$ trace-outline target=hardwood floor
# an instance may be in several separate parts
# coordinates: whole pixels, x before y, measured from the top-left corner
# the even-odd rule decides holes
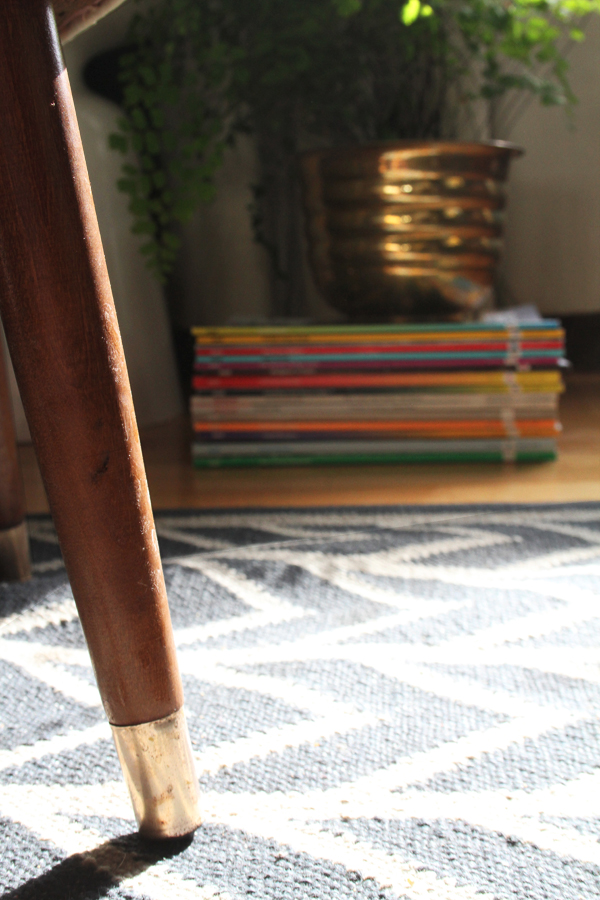
[[[148,429],[141,434],[152,500],[155,509],[192,508],[220,508],[352,505],[552,502],[600,500],[600,373],[571,375],[567,378],[567,390],[561,402],[562,434],[559,439],[560,455],[556,462],[536,464],[466,464],[358,466],[266,469],[193,470],[189,452],[190,436],[188,421],[184,418]],[[28,513],[47,512],[48,506],[32,447],[21,446],[20,453]]]

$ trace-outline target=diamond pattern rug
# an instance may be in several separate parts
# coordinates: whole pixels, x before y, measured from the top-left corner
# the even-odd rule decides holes
[[[190,730],[203,794],[204,823],[192,840],[152,846],[138,839],[52,526],[47,517],[29,520],[36,574],[29,584],[0,588],[0,900],[179,900],[297,898],[484,900],[491,898],[586,900],[600,895],[600,505],[372,508],[238,512],[174,512],[156,517],[185,689]]]

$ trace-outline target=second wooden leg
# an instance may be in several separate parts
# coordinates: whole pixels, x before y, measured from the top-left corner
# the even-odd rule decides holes
[[[18,460],[15,431],[9,386],[3,349],[0,340],[0,581],[20,581],[28,579],[31,574],[28,535],[25,520],[25,503],[21,475]]]

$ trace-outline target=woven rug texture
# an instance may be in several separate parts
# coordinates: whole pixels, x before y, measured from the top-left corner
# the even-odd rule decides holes
[[[541,506],[370,508],[236,512],[171,512],[156,517],[184,686],[189,726],[201,784],[204,822],[191,841],[145,844],[138,836],[52,525],[44,516],[29,520],[35,575],[29,584],[0,586],[0,900],[291,900],[296,898],[372,900],[586,900],[600,896],[600,504]]]

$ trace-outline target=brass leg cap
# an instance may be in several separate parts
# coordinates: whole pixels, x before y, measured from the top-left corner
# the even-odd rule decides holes
[[[134,811],[141,835],[154,840],[182,837],[194,831],[201,822],[199,807],[199,788],[184,711],[180,710],[165,718],[134,726],[111,726],[118,755],[132,800]]]

